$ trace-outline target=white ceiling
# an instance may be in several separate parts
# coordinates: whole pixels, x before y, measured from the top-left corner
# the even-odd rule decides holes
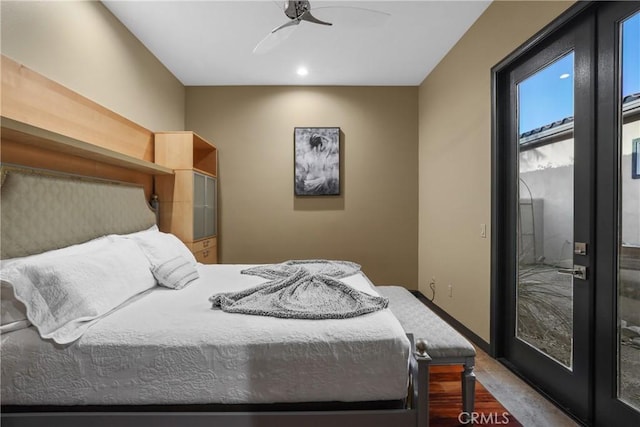
[[[269,52],[261,55],[253,53],[254,46],[273,29],[288,20],[281,8],[284,2],[266,1],[142,1],[124,1],[102,0],[105,5],[185,86],[232,85],[403,85],[410,86],[419,85],[422,81],[490,4],[490,0],[460,1],[335,1],[311,0],[312,11],[320,7],[341,5],[387,12],[391,15],[379,25],[371,26],[366,14],[347,8],[318,9],[313,15],[334,22],[331,27],[302,22],[289,37]],[[308,76],[300,77],[295,71],[301,66],[309,68]]]

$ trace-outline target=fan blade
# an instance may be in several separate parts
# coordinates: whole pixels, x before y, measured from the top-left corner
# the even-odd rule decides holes
[[[330,26],[333,24],[331,23],[320,20],[315,17],[308,11],[305,11],[298,19],[318,24]]]
[[[277,46],[289,37],[293,33],[300,21],[296,20],[292,20],[280,26],[275,28],[264,38],[257,44],[253,51],[254,54],[265,54]]]
[[[296,19],[295,20],[291,20],[275,28],[271,31],[271,33],[275,33],[281,30],[292,26],[299,25],[300,21],[301,20]]]
[[[347,6],[321,6],[313,9],[314,13],[324,19],[332,21],[335,25],[344,25],[349,27],[360,28],[377,27],[383,25],[392,14],[385,12],[366,8]]]

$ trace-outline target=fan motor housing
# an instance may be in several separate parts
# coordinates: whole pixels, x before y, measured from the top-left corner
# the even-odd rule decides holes
[[[291,19],[298,19],[301,15],[310,10],[310,4],[308,0],[300,0],[296,1],[286,1],[285,6],[285,14]]]

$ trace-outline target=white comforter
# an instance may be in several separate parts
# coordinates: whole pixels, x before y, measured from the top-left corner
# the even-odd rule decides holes
[[[312,320],[286,319],[228,313],[212,309],[208,298],[214,293],[238,291],[265,282],[263,278],[238,274],[246,265],[197,266],[201,278],[179,291],[157,287],[139,296],[91,326],[80,339],[65,347],[40,338],[33,327],[2,335],[1,400],[3,405],[174,404],[222,403],[250,403],[391,400],[404,398],[406,394],[409,351],[409,343],[401,326],[388,309],[350,319]],[[364,275],[358,274],[341,280],[357,289],[372,294],[377,294]]]

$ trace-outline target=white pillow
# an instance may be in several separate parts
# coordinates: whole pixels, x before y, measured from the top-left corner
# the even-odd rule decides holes
[[[26,258],[15,262],[0,272],[0,278],[13,286],[17,298],[26,306],[28,319],[35,325],[43,338],[50,338],[60,344],[69,343],[77,339],[100,317],[108,313],[132,297],[155,286],[155,280],[151,272],[149,262],[138,246],[131,240],[119,238],[111,240],[108,245],[95,247],[91,250],[81,254],[65,252],[54,255],[47,253]]]
[[[49,251],[34,255],[22,257],[0,260],[0,270],[8,268],[17,263],[35,259],[38,260],[50,257],[55,257],[65,255],[81,255],[85,253],[90,252],[103,247],[109,246],[113,239],[117,235],[112,235],[108,236],[102,236],[83,243],[73,245],[62,248]]]
[[[176,257],[169,259],[154,267],[152,271],[159,284],[166,287],[178,290],[183,288],[191,282],[199,278],[199,274],[194,265],[188,260],[181,256],[176,256]]]
[[[0,334],[29,327],[32,324],[28,321],[25,304],[16,299],[12,286],[8,283],[2,282],[0,289]],[[34,255],[16,258],[0,260],[0,276],[2,275],[2,271],[17,263],[33,260],[41,260],[50,257],[79,255],[99,248],[108,246],[111,241],[108,237],[103,236],[98,238],[82,243]]]
[[[156,232],[146,232],[136,233],[123,237],[132,239],[139,245],[148,258],[152,266],[155,268],[167,260],[180,256],[189,261],[194,267],[197,262],[192,252],[173,234],[158,231]]]
[[[129,238],[139,236],[148,233],[154,233],[159,232],[159,227],[155,224],[153,225],[147,229],[127,234],[121,235],[111,235],[109,236],[125,237]]]

